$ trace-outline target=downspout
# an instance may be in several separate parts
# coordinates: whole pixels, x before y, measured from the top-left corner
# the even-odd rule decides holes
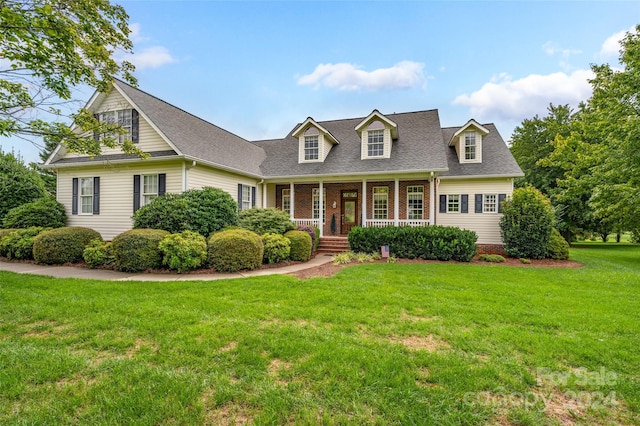
[[[262,208],[266,208],[266,199],[267,193],[266,184],[264,184],[264,179],[260,179],[262,180],[259,182],[258,181],[258,185],[262,185],[262,198],[261,202]]]

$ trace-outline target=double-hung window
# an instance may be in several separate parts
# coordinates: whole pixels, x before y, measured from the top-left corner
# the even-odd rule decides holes
[[[367,141],[367,153],[368,157],[379,157],[384,155],[384,130],[368,130]]]
[[[247,185],[242,185],[242,189],[241,208],[243,210],[250,209],[252,206],[252,190],[251,186]]]
[[[407,189],[407,211],[408,219],[423,219],[424,191],[424,186],[408,186]]]
[[[495,194],[483,194],[484,199],[483,200],[483,213],[496,213],[498,212],[497,203],[497,195]]]
[[[476,147],[477,149],[476,140],[476,131],[466,131],[465,134],[465,145],[464,150],[465,160],[476,160]]]
[[[304,136],[304,157],[305,161],[318,160],[319,154],[318,135],[313,135],[309,136]]]
[[[451,194],[447,196],[447,213],[459,213],[460,211],[460,195],[456,194]]]
[[[141,197],[141,205],[146,205],[150,203],[153,199],[157,198],[158,194],[158,174],[153,174],[151,175],[143,175],[143,185]]]
[[[325,223],[326,215],[326,188],[323,188],[323,197],[322,210],[320,207],[320,193],[319,188],[313,188],[312,193],[312,199],[313,219],[320,219],[320,211],[322,211],[322,223]]]
[[[373,219],[388,219],[388,199],[389,187],[373,187]]]
[[[126,109],[124,110],[112,111],[104,112],[99,114],[99,121],[104,122],[108,124],[117,124],[121,126],[127,132],[124,134],[117,135],[118,141],[122,143],[127,139],[132,139],[132,126],[133,122],[131,109]],[[114,134],[112,135],[115,137],[117,136]]]
[[[291,202],[290,189],[282,189],[282,210],[286,212],[290,212]]]
[[[80,178],[80,196],[81,214],[93,214],[93,208],[94,186],[94,178]]]

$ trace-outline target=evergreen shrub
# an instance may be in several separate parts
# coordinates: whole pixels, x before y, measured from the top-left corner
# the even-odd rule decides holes
[[[264,250],[262,239],[257,233],[244,229],[235,229],[214,233],[210,238],[208,244],[208,264],[219,272],[236,272],[242,270],[252,270],[258,268],[262,265]]]
[[[115,260],[115,268],[120,271],[127,272],[140,272],[150,269],[159,269],[162,265],[162,254],[159,248],[160,243],[169,233],[168,231],[155,229],[133,229],[122,233],[115,237],[112,242],[112,249]]]
[[[83,256],[84,250],[93,240],[97,239],[102,240],[100,233],[92,229],[83,227],[62,227],[42,232],[35,238],[33,248],[33,255],[36,262],[47,264],[56,264],[75,263],[83,261]]]

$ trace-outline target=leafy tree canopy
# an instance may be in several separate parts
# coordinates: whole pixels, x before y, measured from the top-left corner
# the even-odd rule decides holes
[[[45,187],[43,182],[38,173],[28,167],[18,158],[11,153],[4,153],[0,150],[0,192],[0,222],[11,209],[33,201],[46,195]]]
[[[133,44],[129,39],[128,15],[121,6],[113,5],[107,0],[3,0],[0,6],[0,136],[46,137],[54,143],[64,142],[68,150],[97,156],[101,151],[101,145],[112,147],[121,147],[125,152],[141,154],[131,141],[118,142],[118,135],[126,133],[119,125],[99,123],[86,108],[66,116],[59,108],[71,100],[73,86],[86,85],[107,93],[114,78],[119,76],[129,83],[135,85],[136,81],[132,75],[133,65],[126,61],[117,61],[112,57],[116,51],[130,52]],[[93,132],[111,135],[96,141],[92,136]],[[73,131],[71,123],[81,131]]]

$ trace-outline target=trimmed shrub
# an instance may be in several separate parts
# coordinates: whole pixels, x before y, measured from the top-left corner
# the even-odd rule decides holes
[[[238,223],[241,228],[252,231],[261,235],[266,233],[283,234],[288,231],[295,229],[295,225],[290,219],[289,213],[283,211],[275,208],[250,208],[252,209],[242,210],[239,214],[239,218]]]
[[[502,207],[503,216],[500,220],[500,226],[506,254],[511,257],[539,259],[547,257],[549,242],[555,219],[555,214],[550,202],[540,191],[532,187],[526,187],[514,190],[512,198],[503,202]]]
[[[34,226],[38,226],[50,228],[65,227],[67,219],[64,206],[52,197],[44,197],[12,209],[6,215],[3,220],[3,226],[6,228],[26,228]]]
[[[479,256],[479,260],[481,261],[493,263],[501,263],[505,262],[505,258],[503,256],[496,254],[483,254]]]
[[[211,187],[207,187],[200,189],[193,189],[180,194],[168,194],[156,198],[149,204],[138,209],[133,216],[133,229],[156,229],[165,230],[171,233],[179,233],[186,230],[197,232],[206,238],[210,234],[230,225],[237,225],[238,221],[237,203],[233,199],[229,193],[220,189]]]
[[[223,231],[214,234],[210,237],[208,245],[208,264],[219,272],[236,272],[242,270],[251,270],[260,267],[262,263],[264,252],[264,246],[261,237],[254,232],[243,229]]]
[[[314,241],[314,245],[313,250],[315,253],[318,249],[320,241],[320,230],[318,227],[314,226],[315,235],[316,237]]]
[[[55,264],[74,263],[83,261],[83,256],[84,250],[89,243],[96,239],[102,240],[100,233],[90,228],[78,227],[62,227],[43,232],[36,237],[34,241],[33,250],[34,259],[39,263],[50,264]]]
[[[85,263],[91,268],[114,264],[115,260],[110,242],[105,242],[100,239],[95,239],[89,243],[83,252],[83,258]]]
[[[0,243],[2,239],[3,238],[7,235],[16,230],[18,229],[16,228],[11,228],[7,229],[0,229]]]
[[[434,260],[453,260],[465,262],[471,261],[477,252],[477,234],[472,231],[464,230],[454,227],[436,226],[414,227],[405,226],[401,227],[390,227],[381,228],[373,227],[364,228],[355,226],[349,233],[348,238],[350,249],[355,252],[378,253],[382,245],[388,245],[391,254],[398,258],[418,258]]]
[[[33,259],[33,246],[35,237],[46,229],[42,227],[30,227],[23,229],[18,229],[11,232],[4,236],[0,241],[0,255],[1,255],[10,259]]]
[[[262,236],[262,240],[264,247],[264,251],[263,258],[264,262],[270,264],[282,262],[289,259],[291,246],[291,243],[289,239],[280,234],[267,233]]]
[[[305,225],[299,225],[296,230],[307,232],[311,238],[312,242],[312,251],[315,251],[319,242],[319,233],[317,236],[316,231],[317,227]]]
[[[283,235],[291,241],[291,245],[290,256],[291,260],[302,261],[308,261],[310,257],[312,244],[310,235],[306,232],[297,230],[291,230]]]
[[[162,265],[162,254],[159,248],[160,243],[169,233],[169,231],[153,229],[133,229],[122,233],[115,237],[112,242],[112,248],[115,261],[115,268],[120,271],[127,272],[140,272],[150,269],[159,269]]]
[[[183,231],[183,233],[167,235],[159,244],[159,248],[163,255],[163,264],[180,273],[197,268],[203,264],[207,258],[207,244],[205,238],[201,235],[192,231]]]
[[[553,228],[552,230],[547,249],[547,257],[557,260],[565,260],[569,258],[569,245],[566,240],[562,236],[557,229]]]

